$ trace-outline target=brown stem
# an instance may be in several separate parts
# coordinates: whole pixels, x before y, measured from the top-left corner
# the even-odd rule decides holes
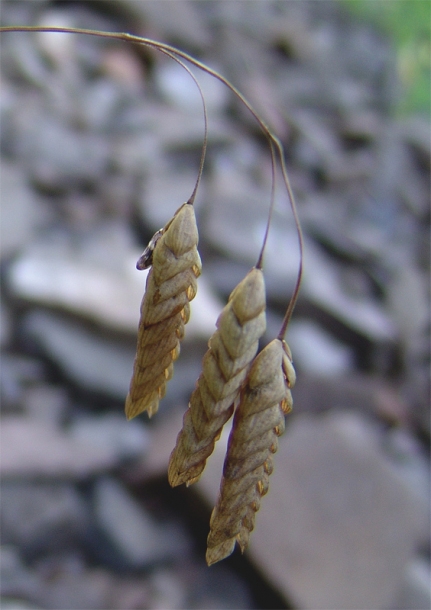
[[[247,108],[259,125],[270,145],[272,162],[274,165],[274,146],[277,151],[282,171],[283,181],[285,185],[290,205],[294,218],[297,231],[300,258],[297,279],[294,291],[286,311],[278,338],[283,338],[285,333],[298,297],[302,277],[303,261],[303,237],[295,201],[286,169],[283,146],[280,141],[271,131],[252,106],[236,87],[220,74],[194,58],[185,52],[164,43],[126,33],[113,33],[87,29],[52,27],[28,26],[0,26],[0,32],[17,31],[27,31],[76,33],[126,41],[154,48],[170,56],[175,56],[188,62],[222,82]],[[258,265],[262,265],[263,252],[266,242],[269,224],[265,234],[263,248],[259,256]],[[271,199],[270,216],[272,213],[274,196]],[[200,174],[203,166],[203,161],[201,156]],[[206,141],[202,152],[205,157]],[[192,197],[193,199],[197,188],[196,186]],[[200,178],[199,173],[198,182]]]

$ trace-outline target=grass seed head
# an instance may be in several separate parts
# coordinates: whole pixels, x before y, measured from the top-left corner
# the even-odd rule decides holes
[[[197,285],[196,279],[201,271],[201,261],[197,250],[198,234],[193,206],[187,203],[181,206],[166,226],[155,234],[137,264],[140,269],[152,266],[147,278],[146,289],[141,306],[141,317],[138,331],[137,350],[130,387],[125,406],[126,415],[129,420],[144,411],[151,417],[158,409],[160,399],[165,395],[167,382],[173,376],[173,362],[177,359],[180,352],[180,341],[184,335],[184,327],[190,316],[189,302],[196,295]]]
[[[278,438],[284,431],[285,404],[291,405],[290,387],[294,385],[294,372],[289,349],[283,340],[275,339],[262,350],[254,360],[240,394],[240,401],[235,414],[224,465],[219,497],[211,516],[206,555],[208,566],[227,557],[233,550],[237,541],[242,551],[247,547],[249,536],[254,527],[255,513],[259,510],[261,497],[268,492],[270,475],[272,471],[272,454],[276,452],[278,447]]]
[[[171,485],[176,486],[183,483],[190,484],[198,480],[205,467],[206,460],[213,451],[216,442],[226,421],[231,417],[242,384],[258,348],[258,341],[266,329],[265,308],[265,286],[261,269],[253,268],[231,293],[227,304],[218,318],[216,331],[209,341],[209,349],[203,359],[203,370],[199,378],[183,420],[183,427],[178,436],[176,444],[169,461],[168,478]]]

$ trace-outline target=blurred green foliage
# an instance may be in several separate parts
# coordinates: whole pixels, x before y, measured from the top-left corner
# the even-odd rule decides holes
[[[350,11],[367,21],[373,23],[388,35],[392,39],[397,56],[397,67],[399,76],[403,89],[397,110],[400,114],[410,114],[418,111],[429,116],[431,109],[431,0],[343,0]]]

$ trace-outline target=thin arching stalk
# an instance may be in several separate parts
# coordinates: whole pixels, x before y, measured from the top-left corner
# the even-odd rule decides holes
[[[299,247],[299,265],[297,278],[293,294],[289,302],[282,324],[280,331],[277,338],[283,340],[295,306],[298,298],[303,272],[303,234],[297,210],[285,164],[284,154],[282,154],[282,147],[280,142],[280,160],[283,178],[291,203],[291,206],[297,232]]]
[[[225,85],[246,107],[258,123],[269,143],[271,151],[271,157],[274,163],[274,146],[277,151],[282,171],[282,175],[297,230],[300,260],[296,285],[288,306],[279,335],[279,338],[284,336],[295,305],[297,300],[302,277],[303,239],[295,201],[286,168],[283,147],[280,141],[272,132],[253,107],[237,88],[218,72],[207,66],[187,53],[167,44],[126,33],[116,33],[75,28],[28,26],[2,26],[0,31],[54,32],[75,33],[125,41],[146,46],[187,61],[199,69],[211,75]],[[262,251],[259,257],[258,264],[262,264]],[[266,231],[264,244],[266,243],[267,231]]]
[[[186,70],[197,86],[202,103],[203,108],[204,128],[204,136],[200,160],[197,179],[192,193],[188,201],[189,204],[193,205],[201,179],[203,172],[207,148],[208,132],[208,121],[206,103],[202,89],[196,77],[183,61],[182,61],[174,54],[164,49],[158,49],[163,53],[175,61],[185,70]]]
[[[256,264],[256,269],[261,269],[263,265],[263,258],[266,246],[275,203],[275,185],[276,179],[275,172],[276,166],[275,153],[274,146],[272,140],[269,141],[270,146],[271,160],[271,188],[270,205],[266,227],[264,236],[258,260]]]

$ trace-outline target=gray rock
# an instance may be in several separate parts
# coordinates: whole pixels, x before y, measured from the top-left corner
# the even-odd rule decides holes
[[[23,151],[23,157],[33,181],[42,188],[55,192],[62,192],[78,185],[95,184],[107,169],[109,160],[109,150],[105,138],[85,131],[80,132],[65,125],[54,116],[47,115],[40,118],[35,124],[31,125],[26,135],[26,147]]]
[[[302,295],[323,310],[328,312],[348,326],[374,342],[378,343],[393,342],[398,336],[397,329],[392,318],[377,300],[366,294],[350,294],[344,285],[341,267],[335,264],[310,241],[306,241],[305,248],[304,273],[302,288]]]
[[[201,97],[198,88],[189,74],[185,71],[183,67],[175,62],[169,62],[160,66],[156,74],[157,83],[162,93],[169,102],[180,108],[182,108],[192,115],[202,113],[203,106]],[[197,80],[202,90],[205,101],[206,108],[208,113],[221,113],[226,107],[229,96],[228,90],[221,82],[205,72],[200,72],[193,70],[196,74]]]
[[[36,232],[46,218],[46,214],[41,205],[39,200],[30,189],[26,183],[26,178],[18,166],[3,159],[0,166],[1,178],[1,192],[2,214],[0,229],[0,254],[2,258],[8,256],[20,249],[33,239]]]
[[[117,455],[119,460],[133,459],[144,455],[149,451],[150,435],[142,421],[135,419],[131,421],[127,421],[123,413],[113,413],[93,416],[87,415],[81,416],[75,419],[68,428],[68,433],[71,438],[78,442],[112,451]]]
[[[269,495],[263,499],[250,544],[250,557],[264,569],[275,585],[302,608],[327,609],[387,608],[392,600],[426,522],[426,517],[420,504],[378,448],[376,436],[363,419],[353,415],[328,414],[325,418],[297,418],[287,430],[275,460],[275,472],[271,478]]]
[[[3,610],[40,610],[39,606],[33,605],[17,598],[18,599],[13,599],[13,595],[12,597],[2,597],[0,601]]]
[[[385,435],[384,442],[382,446],[392,463],[398,474],[405,482],[409,487],[412,493],[421,503],[424,511],[431,517],[430,511],[431,481],[430,465],[426,450],[412,432],[402,427],[394,427]],[[422,548],[429,548],[431,531],[425,538],[421,542]]]
[[[156,610],[173,610],[177,608],[187,608],[187,592],[184,580],[179,574],[176,574],[173,570],[163,569],[157,571],[150,577],[149,582],[151,594],[151,598],[150,607]]]
[[[144,3],[138,2],[134,0],[124,0],[121,4],[121,9],[125,16],[130,16],[134,23],[138,23],[154,32],[158,32],[160,38],[165,39],[171,36],[178,38],[189,44],[197,45],[199,46],[208,44],[209,38],[209,33],[204,20],[202,19],[199,11],[194,2],[173,0],[166,0],[166,3],[162,4],[156,0],[148,0]],[[115,5],[115,9],[118,10],[119,4],[110,0],[110,3]]]
[[[223,610],[234,609],[239,610],[252,608],[254,604],[246,583],[236,574],[223,565],[219,564],[211,567],[211,571],[204,567],[197,573],[190,591],[187,608],[196,608],[196,610],[207,609],[218,609]]]
[[[2,411],[4,415],[8,410],[13,412],[20,411],[24,408],[25,398],[25,393],[24,388],[40,382],[40,379],[44,377],[45,373],[44,367],[41,361],[36,359],[8,353],[2,354],[2,364],[0,373],[2,398]]]
[[[115,580],[112,574],[99,568],[89,568],[79,556],[70,554],[59,557],[52,556],[43,561],[38,563],[38,571],[43,587],[40,595],[36,600],[41,607],[50,610],[89,610],[103,610],[111,607],[111,599],[115,589]]]
[[[126,608],[151,608],[151,593],[149,579],[141,577],[142,575],[128,578],[122,577],[112,581],[111,577],[112,589],[109,601],[109,608],[114,609],[122,610]]]
[[[118,457],[114,448],[100,447],[73,440],[54,426],[48,426],[46,421],[39,421],[31,418],[17,417],[4,417],[0,428],[1,454],[0,474],[5,478],[25,478],[44,477],[53,478],[62,477],[83,478],[92,474],[114,467],[118,462]]]
[[[134,350],[132,346],[122,345],[96,333],[87,330],[74,323],[59,316],[39,310],[33,310],[24,318],[24,327],[26,336],[36,342],[42,351],[50,358],[76,383],[82,387],[121,399],[126,396],[134,361]]]
[[[121,103],[124,102],[124,96],[119,85],[111,79],[105,78],[100,78],[94,82],[87,83],[80,100],[80,118],[83,124],[92,132],[99,133],[106,130],[107,132],[115,126],[115,122]]]
[[[97,481],[94,492],[95,512],[99,526],[131,567],[140,568],[183,556],[189,552],[188,543],[184,534],[178,527],[172,523],[158,524],[128,493],[124,487],[113,478],[103,477]]]
[[[2,484],[1,511],[2,536],[5,543],[18,546],[25,556],[34,558],[36,554],[48,552],[58,552],[73,546],[82,537],[88,517],[85,506],[72,485],[65,483],[18,482],[9,481]]]
[[[256,263],[261,247],[267,221],[270,202],[270,165],[267,156],[254,145],[254,142],[239,135],[237,144],[217,156],[213,175],[208,186],[208,203],[203,215],[201,230],[202,238],[235,260],[245,261],[252,265]],[[287,211],[282,208],[285,202],[276,208],[266,253],[265,268],[268,273],[280,271],[280,259],[284,262],[282,269],[285,277],[290,270],[290,257],[286,256],[286,250],[289,246],[289,224],[287,220]],[[276,243],[277,238],[275,234],[277,228],[283,235],[283,241]],[[276,263],[274,253],[278,253]],[[294,243],[297,252],[296,239]],[[288,233],[287,239],[285,229]]]
[[[47,426],[60,425],[66,413],[68,406],[68,399],[66,389],[59,386],[55,387],[45,384],[38,383],[24,390],[23,405],[25,411],[32,420],[42,423],[46,423]]]
[[[116,330],[125,331],[136,337],[138,327],[140,306],[144,292],[147,273],[136,270],[136,263],[142,251],[132,246],[130,232],[118,223],[105,223],[91,233],[77,245],[70,240],[57,241],[53,239],[42,243],[33,244],[12,262],[8,270],[8,284],[15,295],[23,299],[73,312]],[[193,312],[186,333],[187,338],[206,338],[213,332],[215,321],[223,306],[216,298],[209,283],[200,277],[198,293],[191,306]],[[169,214],[161,222],[162,227],[169,218]]]
[[[428,274],[420,272],[414,262],[404,258],[394,262],[394,269],[388,287],[388,308],[396,322],[400,337],[407,350],[407,357],[413,353],[412,343],[427,332],[427,327],[429,320],[429,308],[428,291],[429,279]]]
[[[198,170],[198,164],[194,167],[190,166],[186,168],[177,166],[165,160],[159,167],[149,174],[143,186],[140,210],[141,215],[146,225],[150,227],[155,231],[164,226],[170,219],[179,207],[190,198],[196,182]],[[202,196],[204,184],[202,184],[199,191],[196,210],[199,210],[199,202]]]
[[[405,118],[404,122],[400,126],[400,131],[404,139],[410,144],[415,147],[418,152],[423,155],[429,166],[431,162],[431,127],[429,121],[423,116],[417,114]]]
[[[49,71],[39,54],[35,52],[34,40],[24,33],[16,33],[5,38],[5,46],[2,55],[5,73],[16,74],[23,78],[29,83],[38,87],[43,86],[49,76]],[[16,17],[11,17],[10,25],[15,25],[19,23],[30,23],[35,19],[35,15],[29,16],[20,15],[17,13]]]
[[[391,384],[383,380],[374,374],[355,373],[351,372],[347,375],[330,376],[315,375],[299,371],[293,392],[294,404],[294,413],[320,413],[332,410],[344,411],[348,409],[373,418],[377,417],[392,424],[404,425],[408,422],[410,417],[409,413],[410,407],[408,403],[400,394],[399,390]]]
[[[31,244],[23,252],[11,265],[9,271],[9,284],[14,294],[24,299],[68,310],[120,330],[132,332],[136,332],[139,315],[139,306],[145,286],[146,273],[138,272],[134,266],[141,252],[132,246],[130,232],[117,223],[107,223],[101,225],[78,244],[66,238],[61,241],[53,239]]]
[[[39,595],[41,590],[41,585],[37,575],[27,568],[21,560],[17,547],[3,543],[0,552],[0,573],[1,607],[11,610],[38,610],[28,602],[28,604],[23,600],[33,599]]]
[[[299,369],[311,374],[325,376],[329,376],[347,374],[353,370],[353,354],[351,349],[347,346],[342,344],[334,339],[317,324],[311,321],[293,321],[289,326],[287,339],[293,355],[295,364]]]
[[[431,588],[430,584],[431,580],[430,566],[429,561],[420,558],[416,558],[409,563],[406,569],[398,594],[394,599],[390,607],[399,610],[428,610],[431,606]]]
[[[10,339],[12,331],[12,321],[9,310],[6,306],[3,299],[0,304],[0,344],[2,347],[7,344]]]
[[[269,494],[263,498],[247,553],[253,562],[279,591],[300,608],[323,609],[393,608],[391,601],[395,598],[419,540],[426,536],[427,511],[423,501],[399,473],[379,447],[379,435],[358,415],[331,412],[323,416],[296,416],[288,427],[274,458],[275,470],[270,479]],[[216,502],[230,426],[223,432],[196,488],[212,506]]]
[[[142,480],[150,480],[158,477],[162,477],[166,478],[167,468],[170,454],[175,445],[177,436],[182,427],[183,416],[187,406],[187,402],[185,401],[181,408],[177,407],[170,410],[169,416],[155,419],[151,429],[151,451],[145,456],[140,465],[140,476]]]

